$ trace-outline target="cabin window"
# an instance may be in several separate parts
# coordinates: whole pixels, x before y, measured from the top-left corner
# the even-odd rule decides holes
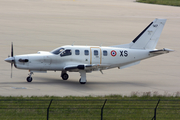
[[[98,50],[94,50],[94,55],[97,56],[98,54]]]
[[[72,55],[71,49],[68,49],[64,51],[60,54],[61,57],[66,56]]]
[[[103,51],[103,56],[107,56],[108,54],[106,50]]]
[[[80,53],[80,51],[79,50],[75,50],[75,55],[79,55]]]
[[[84,50],[84,54],[87,55],[89,55],[89,50]]]
[[[57,48],[53,50],[50,52],[57,55],[60,53],[65,49],[63,48]]]

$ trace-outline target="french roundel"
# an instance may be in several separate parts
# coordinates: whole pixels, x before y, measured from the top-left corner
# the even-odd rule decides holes
[[[113,51],[112,49],[111,54],[114,58],[117,54],[118,53],[114,50]]]

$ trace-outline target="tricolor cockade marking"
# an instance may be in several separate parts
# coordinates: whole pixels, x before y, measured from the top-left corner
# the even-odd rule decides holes
[[[114,50],[113,51],[112,49],[111,54],[114,58],[117,54],[118,53]]]

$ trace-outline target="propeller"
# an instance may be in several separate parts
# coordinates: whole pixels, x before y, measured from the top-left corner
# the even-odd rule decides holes
[[[13,57],[13,41],[11,44],[11,57]]]
[[[9,57],[5,59],[5,61],[11,63],[11,79],[12,77],[12,72],[13,64],[15,63],[15,59],[13,53],[14,55],[13,50],[13,41],[11,44],[11,56],[7,56]]]
[[[13,57],[14,58],[13,53],[13,41],[11,44],[11,57]],[[13,59],[11,63],[11,79],[12,77],[12,70],[14,62],[14,60],[15,59]]]

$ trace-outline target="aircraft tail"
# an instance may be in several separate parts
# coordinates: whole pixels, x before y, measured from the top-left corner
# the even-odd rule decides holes
[[[166,19],[156,19],[148,25],[133,41],[129,44],[127,44],[112,46],[113,47],[120,47],[124,48],[139,49],[155,49],[156,46],[160,36],[162,32],[164,26],[166,22]]]

